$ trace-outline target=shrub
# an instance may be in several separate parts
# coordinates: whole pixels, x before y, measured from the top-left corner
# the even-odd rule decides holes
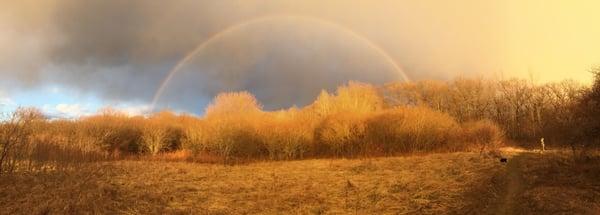
[[[203,152],[208,151],[209,137],[213,134],[211,127],[206,125],[205,121],[201,121],[193,121],[185,124],[183,131],[182,148],[191,151],[193,155],[197,155]]]
[[[163,140],[165,147],[164,147],[166,151],[173,151],[182,149],[182,146],[185,133],[184,132],[182,126],[178,125],[167,125],[165,128],[165,135],[163,139]]]
[[[346,112],[344,113],[339,113],[331,115],[325,118],[315,130],[315,140],[320,147],[317,148],[318,152],[322,153],[326,153],[328,152],[336,156],[347,155],[354,156],[365,149],[364,141],[365,131],[365,115]]]
[[[434,111],[428,108],[420,107],[414,108],[396,108],[388,110],[378,114],[367,121],[367,140],[376,146],[373,147],[387,154],[399,152],[431,151],[435,150],[452,149],[455,141],[452,135],[459,127],[456,121],[447,114]]]
[[[207,118],[220,116],[224,115],[253,114],[260,113],[262,107],[253,95],[245,91],[240,92],[219,93],[213,100],[207,107],[205,111],[205,114]]]
[[[167,135],[167,128],[158,121],[156,120],[149,120],[143,125],[143,129],[142,140],[143,151],[151,154],[156,155],[157,153],[167,149],[166,137]]]
[[[503,135],[502,131],[496,124],[491,121],[487,120],[481,120],[479,121],[469,122],[462,124],[462,131],[460,135],[462,136],[461,140],[465,142],[475,146],[481,151],[488,150],[492,150],[498,147],[502,143]]]
[[[293,159],[302,158],[310,151],[310,143],[312,140],[312,131],[313,131],[311,123],[306,121],[306,118],[299,114],[297,110],[293,109],[286,111],[280,111],[268,116],[265,116],[259,128],[260,134],[270,159],[280,160],[281,159]]]
[[[144,118],[130,118],[124,115],[113,112],[105,112],[101,115],[87,117],[80,120],[77,126],[79,126],[78,130],[83,130],[83,141],[96,145],[108,152],[115,154],[120,154],[121,152],[134,153],[138,153],[144,151],[143,140],[143,131],[145,124]]]
[[[261,106],[257,101],[253,95],[247,92],[233,92],[229,93],[222,93],[217,96],[206,109],[206,116],[204,120],[211,135],[201,136],[197,136],[202,138],[203,146],[199,147],[205,149],[210,152],[215,153],[227,160],[233,157],[252,157],[264,155],[266,151],[258,130],[258,123],[263,120],[264,114],[261,110]]]
[[[215,118],[208,120],[207,123],[211,128],[211,135],[207,138],[207,142],[205,147],[208,151],[216,153],[228,160],[233,157],[257,157],[265,154],[265,149],[262,140],[259,135],[256,126],[250,118],[243,118],[225,117]]]
[[[44,123],[46,119],[40,111],[34,108],[18,108],[8,120],[0,125],[0,174],[11,173],[16,169],[21,162],[29,158],[32,145],[32,136],[39,126]]]
[[[384,105],[384,100],[383,98],[375,87],[371,85],[358,82],[350,82],[346,85],[338,87],[336,95],[332,95],[325,91],[322,91],[315,101],[307,108],[310,110],[316,115],[320,117],[326,117],[332,114],[347,112],[350,112],[360,114],[369,114],[383,109]]]
[[[49,164],[55,164],[56,167],[61,166],[66,166],[83,162],[89,162],[103,160],[107,158],[107,152],[98,149],[92,150],[87,147],[81,147],[80,145],[74,144],[67,139],[59,136],[49,136],[47,135],[41,136],[36,135],[32,140],[30,150],[27,155],[28,159],[27,169],[33,169],[45,168]]]

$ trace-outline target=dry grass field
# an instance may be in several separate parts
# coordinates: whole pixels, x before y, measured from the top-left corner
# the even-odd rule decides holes
[[[592,214],[600,212],[600,174],[600,164],[572,168],[567,156],[559,153],[547,153],[543,155],[526,152],[513,152],[508,164],[502,164],[493,158],[487,158],[476,153],[454,153],[366,159],[319,159],[295,161],[263,162],[230,166],[181,162],[149,161],[122,161],[93,164],[82,164],[68,169],[42,172],[34,174],[18,174],[3,177],[0,182],[0,214],[283,214],[525,214],[573,213]]]
[[[481,158],[477,154],[456,153],[396,158],[383,158],[364,160],[331,159],[257,163],[229,166],[180,162],[140,161],[124,161],[80,166],[77,171],[64,171],[41,173],[34,175],[18,175],[11,179],[3,179],[0,203],[4,209],[1,213],[10,214],[20,213],[57,214],[71,213],[136,214],[240,214],[251,213],[274,214],[287,212],[301,214],[384,213],[440,213],[488,210],[480,206],[498,194],[489,183],[500,182],[498,177],[504,168],[494,160]]]

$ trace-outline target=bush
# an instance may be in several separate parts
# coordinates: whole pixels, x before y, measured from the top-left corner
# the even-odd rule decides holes
[[[156,120],[150,120],[144,123],[143,130],[142,141],[143,151],[154,155],[158,154],[158,153],[167,149],[166,137],[167,135],[167,128],[158,121]]]
[[[138,153],[144,151],[143,140],[143,131],[145,124],[144,118],[132,118],[112,112],[108,113],[105,112],[101,115],[93,116],[84,118],[77,122],[76,129],[82,131],[82,140],[90,144],[96,145],[106,151],[117,155],[123,152],[130,153]]]
[[[315,101],[307,108],[319,117],[326,117],[332,114],[349,112],[359,114],[368,114],[382,110],[385,102],[383,98],[375,87],[371,85],[357,82],[349,82],[349,84],[338,87],[336,95],[332,95],[325,91],[322,91]]]
[[[396,108],[382,112],[371,118],[367,122],[367,141],[373,144],[375,149],[387,154],[392,154],[398,152],[404,153],[421,151],[448,150],[452,150],[456,141],[452,134],[456,132],[459,127],[456,121],[447,114],[436,112],[428,108],[420,107],[414,108]]]
[[[460,139],[466,143],[468,143],[477,147],[479,151],[492,150],[496,149],[502,143],[503,135],[502,131],[496,124],[491,121],[487,120],[479,120],[481,121],[470,122],[464,123],[462,127],[461,137]]]
[[[220,116],[225,115],[255,114],[260,113],[262,108],[262,107],[253,95],[245,91],[237,92],[221,93],[216,96],[210,104],[206,107],[205,113],[207,118]]]
[[[227,160],[233,157],[251,157],[262,156],[267,153],[263,142],[259,134],[258,125],[263,119],[264,115],[259,104],[253,95],[247,92],[233,92],[229,93],[222,93],[217,96],[206,109],[206,116],[204,120],[210,131],[210,135],[206,136],[202,148],[219,155]]]
[[[179,125],[167,125],[165,128],[165,135],[163,139],[163,140],[165,147],[164,147],[166,151],[170,151],[181,150],[182,148],[184,136],[185,135],[183,127]]]
[[[325,118],[315,130],[315,141],[317,141],[318,147],[317,149],[319,153],[329,153],[338,156],[344,155],[353,156],[357,155],[360,152],[364,152],[366,145],[364,144],[365,128],[365,124],[364,122],[366,118],[364,115],[346,112],[331,115]]]
[[[258,157],[266,154],[266,150],[257,130],[256,126],[251,119],[246,118],[222,117],[220,118],[207,120],[207,124],[212,128],[210,130],[211,134],[207,139],[206,144],[203,148],[207,149],[209,152],[213,152],[228,160],[234,157]]]
[[[313,129],[310,122],[306,123],[295,109],[290,111],[282,111],[275,113],[275,116],[266,116],[262,124],[259,128],[261,137],[267,151],[270,159],[278,160],[285,159],[294,159],[303,158],[311,149],[312,133]]]
[[[212,130],[210,126],[207,126],[205,122],[199,120],[197,121],[193,121],[188,123],[184,125],[183,131],[182,148],[190,151],[195,156],[199,155],[202,152],[208,151],[209,139],[212,134]]]
[[[0,174],[11,173],[17,168],[22,161],[28,159],[32,146],[32,137],[35,131],[38,130],[39,126],[44,123],[46,119],[40,111],[34,108],[18,108],[12,115],[7,122],[0,124]]]
[[[131,117],[110,109],[103,109],[100,114],[75,120],[59,120],[45,121],[39,111],[18,110],[10,121],[0,122],[0,159],[3,171],[16,160],[28,160],[32,162],[56,162],[62,160],[56,156],[64,156],[84,160],[80,155],[96,158],[110,154],[116,157],[122,153],[145,153],[153,155],[167,152],[172,155],[187,155],[189,151],[195,156],[203,155],[212,160],[220,158],[226,162],[233,158],[269,158],[275,160],[303,158],[307,156],[356,156],[439,151],[453,151],[476,147],[482,150],[496,146],[502,140],[502,130],[490,121],[469,122],[461,125],[450,115],[424,107],[387,107],[379,89],[369,84],[352,82],[338,88],[335,95],[323,91],[315,102],[305,108],[266,112],[261,110],[261,106],[253,95],[247,92],[220,93],[208,106],[204,118],[175,114],[165,111],[148,116]],[[438,106],[437,110],[443,110],[443,98],[428,99],[424,104]],[[444,89],[441,85],[426,90],[432,94]],[[185,149],[185,153],[172,152]]]

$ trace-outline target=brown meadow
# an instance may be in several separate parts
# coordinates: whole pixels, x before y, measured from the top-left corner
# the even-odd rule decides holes
[[[142,161],[118,161],[80,164],[68,169],[13,175],[1,178],[0,204],[4,207],[0,214],[252,214],[278,214],[283,212],[295,214],[515,214],[595,214],[600,208],[600,190],[592,189],[600,186],[597,181],[600,164],[584,164],[571,160],[569,155],[558,152],[549,152],[542,155],[528,152],[504,152],[511,159],[520,156],[514,167],[501,164],[494,158],[489,158],[476,153],[442,153],[401,157],[362,159],[311,159],[307,160],[258,162],[242,165],[201,164],[188,162]],[[509,172],[517,169],[522,173],[518,179]],[[509,191],[509,185],[518,186],[520,190]]]

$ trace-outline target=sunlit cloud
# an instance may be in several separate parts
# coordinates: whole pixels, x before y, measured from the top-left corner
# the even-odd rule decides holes
[[[6,94],[5,92],[1,91],[0,92],[0,111],[6,111],[12,109],[17,105],[14,100],[7,95]]]
[[[96,112],[92,108],[79,104],[68,104],[63,103],[55,105],[44,105],[41,110],[50,118],[56,118],[73,119],[94,114]]]
[[[103,107],[95,107],[88,104],[70,104],[62,103],[55,105],[43,105],[41,109],[43,113],[47,116],[52,119],[76,119],[81,117],[90,116],[98,113],[104,109]],[[145,116],[152,112],[151,111],[150,105],[138,105],[125,104],[121,105],[109,106],[107,108],[130,117],[137,116]]]
[[[0,106],[13,106],[17,104],[10,98],[6,97],[5,97],[0,97]]]
[[[125,114],[129,116],[143,116],[148,114],[151,113],[151,106],[149,105],[127,105],[129,106],[117,107],[114,109],[117,110],[117,111]]]
[[[55,109],[58,111],[58,112],[67,116],[81,116],[86,114],[86,110],[85,110],[78,104],[58,104]]]

